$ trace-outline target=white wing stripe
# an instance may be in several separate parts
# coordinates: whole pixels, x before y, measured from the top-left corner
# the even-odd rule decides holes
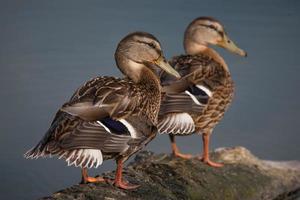
[[[101,121],[97,121],[97,123],[101,125],[107,132],[111,133],[110,129],[104,125]]]
[[[132,138],[137,138],[137,134],[138,135],[134,127],[128,122],[124,119],[120,119],[122,120],[118,120],[125,126],[126,126],[126,127],[129,131],[130,134]]]
[[[212,96],[212,92],[206,87],[202,85],[196,85],[196,87],[202,90],[210,97]]]
[[[186,89],[185,93],[188,94],[197,105],[204,105],[200,103],[195,96],[188,91]]]

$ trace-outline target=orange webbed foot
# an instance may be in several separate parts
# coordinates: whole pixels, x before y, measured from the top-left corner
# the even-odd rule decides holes
[[[129,184],[129,183],[122,181],[114,181],[114,185],[119,188],[126,190],[130,190],[135,189],[141,186],[139,185]]]
[[[192,158],[194,156],[190,154],[184,154],[177,152],[175,152],[174,151],[173,156],[184,159],[188,159],[187,160]]]
[[[219,168],[224,166],[224,164],[211,161],[209,158],[204,158],[201,156],[197,156],[199,157],[195,157],[204,163],[212,167],[214,167]]]
[[[107,181],[107,180],[102,177],[91,177],[87,176],[89,177],[84,177],[81,182],[81,184],[94,183],[108,182]]]
[[[224,166],[224,164],[211,161],[212,160],[203,160],[201,161],[212,167],[214,167],[219,168]]]

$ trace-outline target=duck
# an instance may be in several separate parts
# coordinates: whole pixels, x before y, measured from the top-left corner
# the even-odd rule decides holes
[[[181,74],[182,78],[177,80],[163,72],[160,76],[162,87],[162,101],[159,115],[158,130],[161,134],[169,134],[173,156],[188,159],[192,158],[192,154],[184,154],[180,152],[175,140],[175,136],[185,136],[193,134],[197,134],[202,135],[203,149],[202,156],[197,157],[202,161],[212,167],[222,167],[223,163],[217,163],[210,160],[209,152],[210,137],[215,127],[222,119],[226,111],[232,102],[234,94],[234,84],[228,66],[223,58],[210,45],[218,46],[238,55],[246,57],[247,53],[236,45],[229,37],[220,21],[211,17],[198,17],[191,22],[186,29],[184,35],[184,47],[186,54],[173,57],[169,62],[171,66]]]
[[[155,72],[158,69],[164,70],[179,79],[180,74],[169,65],[164,56],[160,43],[152,34],[144,32],[133,32],[122,39],[119,43],[115,52],[116,65],[125,76],[122,78],[103,76],[93,78],[85,83],[75,91],[70,100],[63,104],[56,114],[47,132],[37,145],[25,153],[25,158],[36,159],[40,157],[49,157],[56,156],[60,159],[64,159],[70,166],[81,167],[82,183],[93,183],[106,182],[109,180],[101,177],[92,177],[88,175],[88,169],[98,167],[106,160],[112,159],[116,160],[117,167],[114,181],[110,180],[116,187],[123,189],[136,189],[138,185],[131,184],[123,180],[122,171],[124,162],[131,156],[140,150],[152,140],[156,136],[157,130],[158,116],[161,99],[161,88],[159,78]]]

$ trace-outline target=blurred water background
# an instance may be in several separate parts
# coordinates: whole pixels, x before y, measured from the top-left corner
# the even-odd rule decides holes
[[[185,1],[181,0],[165,1],[156,0],[146,1],[135,0],[129,1],[106,1],[52,0],[44,1],[0,0],[0,103],[1,107],[0,122],[0,168],[1,174],[0,199],[34,199],[48,195],[55,191],[79,182],[80,176],[78,168],[68,167],[64,161],[53,159],[41,159],[33,161],[23,159],[23,153],[39,141],[49,126],[56,111],[84,81],[99,75],[122,76],[115,66],[113,55],[117,44],[123,36],[133,31],[142,30],[154,34],[160,41],[167,57],[183,53],[182,43],[183,33],[189,22],[199,16],[212,16],[223,22],[229,35],[239,46],[248,52],[248,58],[242,58],[219,49],[218,50],[227,62],[236,85],[236,92],[233,104],[213,133],[212,148],[227,146],[245,146],[262,159],[287,160],[300,159],[300,143],[299,118],[300,104],[299,85],[300,62],[298,55],[300,51],[300,0],[265,0],[241,1],[237,0],[227,1],[217,0],[203,1],[199,0]],[[202,144],[200,136],[178,138],[179,146],[184,152],[201,153]],[[146,148],[156,152],[171,152],[167,136],[159,136]],[[109,161],[97,170],[93,170],[92,174],[114,169],[114,162]]]

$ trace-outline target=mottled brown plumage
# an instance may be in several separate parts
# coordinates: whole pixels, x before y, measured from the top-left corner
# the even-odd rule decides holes
[[[245,52],[237,47],[228,37],[222,25],[215,19],[208,17],[201,17],[194,20],[187,28],[185,33],[184,44],[187,55],[176,56],[168,62],[179,72],[182,77],[180,80],[176,80],[164,73],[161,73],[161,82],[163,89],[162,103],[159,115],[159,120],[158,129],[160,133],[169,134],[172,144],[173,153],[177,156],[190,159],[191,155],[185,155],[180,153],[176,145],[174,135],[189,135],[195,133],[202,134],[204,143],[202,160],[212,166],[219,167],[222,165],[209,160],[208,151],[209,137],[216,125],[220,122],[233,99],[234,89],[234,85],[227,65],[221,56],[214,50],[208,47],[208,44],[218,45],[240,55],[245,56]]]
[[[172,59],[170,63],[183,77],[186,81],[188,86],[183,91],[173,89],[177,84],[181,84],[181,80],[177,80],[169,81],[170,77],[164,73],[161,78],[161,82],[164,87],[164,96],[162,99],[162,103],[160,113],[160,125],[162,122],[162,118],[169,114],[180,112],[186,112],[191,115],[195,124],[195,132],[209,134],[215,126],[222,118],[225,112],[232,100],[234,89],[234,85],[230,75],[221,65],[209,57],[202,55],[181,55]],[[201,105],[196,104],[185,91],[187,90],[189,86],[194,86],[197,85],[203,85],[209,89],[212,93],[212,97],[203,96],[201,102],[201,97],[198,98]],[[179,96],[172,99],[168,98],[171,95],[177,95]],[[172,100],[175,101],[172,106],[169,105]],[[184,98],[182,103],[177,99]],[[192,134],[190,133],[180,133],[183,134]],[[181,103],[182,107],[179,107]]]
[[[105,77],[96,77],[87,82],[76,91],[70,99],[58,111],[48,131],[38,145],[26,153],[24,157],[31,158],[35,158],[55,155],[66,160],[68,164],[78,166],[83,168],[82,173],[83,182],[100,182],[105,180],[101,178],[88,177],[86,168],[97,167],[102,164],[103,160],[112,159],[116,159],[118,165],[116,172],[115,185],[124,189],[131,189],[137,187],[128,184],[122,181],[122,165],[130,156],[142,148],[153,139],[156,133],[157,118],[161,100],[161,89],[159,80],[153,69],[153,65],[167,71],[172,74],[178,77],[179,75],[164,59],[159,42],[151,35],[147,33],[137,32],[126,36],[119,44],[115,54],[117,65],[126,77],[125,78]]]

